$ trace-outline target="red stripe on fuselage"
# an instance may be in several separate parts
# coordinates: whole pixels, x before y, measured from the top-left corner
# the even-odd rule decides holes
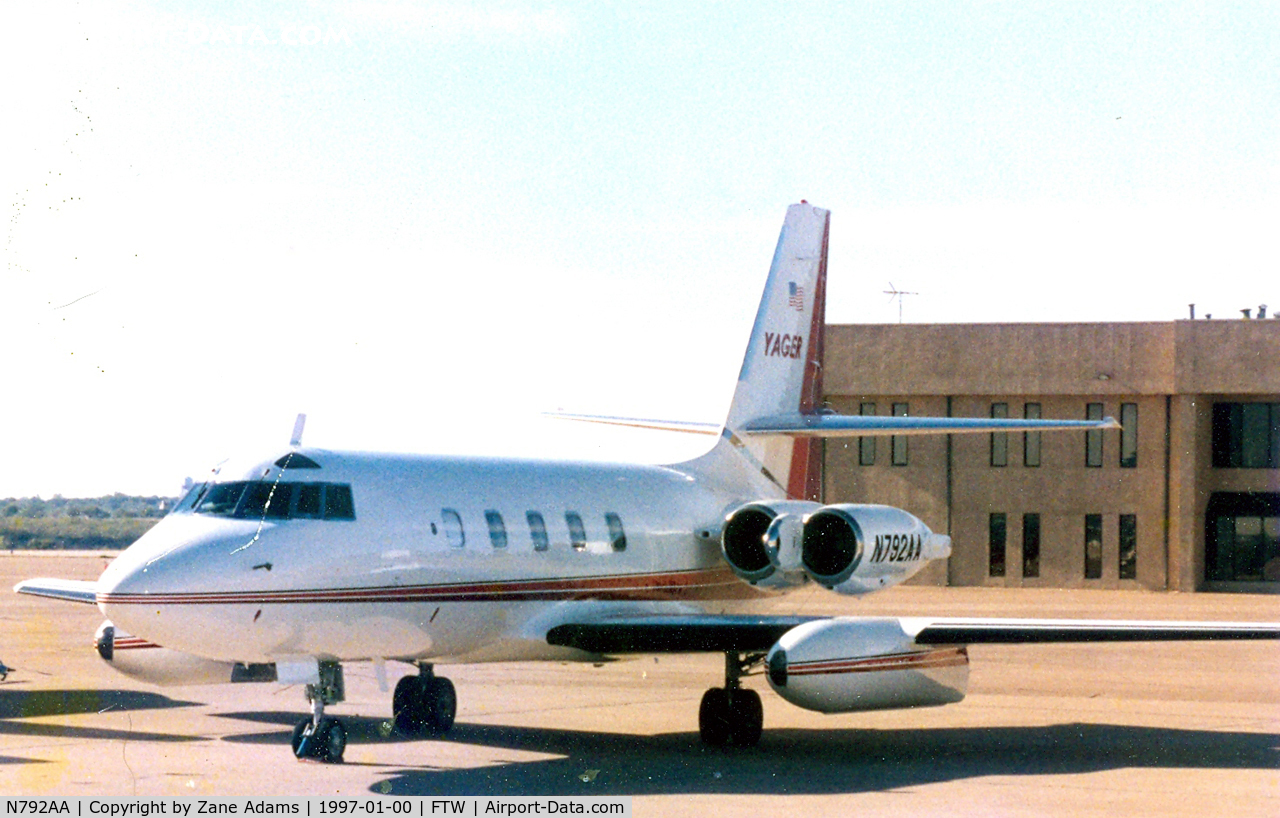
[[[231,604],[472,602],[556,600],[644,600],[648,601],[755,598],[763,593],[738,579],[727,566],[709,569],[649,574],[632,574],[586,577],[358,588],[257,591],[213,591],[178,593],[158,593],[98,594],[97,602],[109,604]]]

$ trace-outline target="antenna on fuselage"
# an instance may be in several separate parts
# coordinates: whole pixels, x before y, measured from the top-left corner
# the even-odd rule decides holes
[[[299,413],[295,421],[290,441],[290,446],[297,447],[301,446],[301,441],[306,420],[306,413]]]

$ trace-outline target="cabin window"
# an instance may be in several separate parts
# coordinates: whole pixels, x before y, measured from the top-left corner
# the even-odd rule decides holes
[[[549,540],[545,523],[543,516],[538,512],[529,510],[526,514],[526,519],[529,527],[531,540],[535,551],[547,551],[549,547]]]
[[[504,549],[507,545],[507,535],[504,522],[500,513],[495,510],[486,510],[484,513],[488,527],[491,544],[494,549]]]
[[[465,546],[465,533],[463,523],[459,514],[455,509],[445,508],[442,512],[442,521],[447,541],[451,546],[459,548]]]
[[[584,523],[580,515],[575,512],[566,512],[565,517],[570,537],[571,544],[574,549],[580,551],[586,549],[587,541]]]
[[[626,536],[621,519],[616,513],[606,513],[605,517],[609,532],[611,546],[613,551],[618,552],[626,551],[627,543]]]

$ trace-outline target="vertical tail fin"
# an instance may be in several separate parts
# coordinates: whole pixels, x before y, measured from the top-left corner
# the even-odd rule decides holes
[[[818,412],[821,404],[829,211],[803,203],[789,206],[756,317],[725,426],[726,438],[762,473],[792,499],[821,500],[821,439],[740,435],[739,431],[754,419],[795,413],[810,414]]]

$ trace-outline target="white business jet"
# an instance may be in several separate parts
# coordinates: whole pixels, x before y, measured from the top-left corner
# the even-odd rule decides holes
[[[451,728],[456,707],[454,686],[433,672],[436,664],[526,660],[587,660],[632,653],[715,652],[726,656],[723,686],[707,690],[699,708],[700,737],[709,744],[755,745],[763,730],[761,697],[739,683],[747,673],[762,672],[778,695],[800,707],[829,713],[936,705],[962,700],[968,675],[967,643],[1280,637],[1276,624],[982,619],[780,617],[751,615],[752,602],[813,582],[840,594],[864,594],[897,585],[951,551],[951,540],[897,507],[820,503],[820,437],[1116,428],[1114,420],[1090,421],[838,416],[820,409],[829,213],[803,202],[788,209],[727,419],[721,427],[580,415],[577,419],[711,433],[716,440],[704,456],[674,465],[609,464],[329,451],[301,446],[301,417],[290,445],[255,462],[221,467],[109,566],[95,583],[37,578],[16,585],[16,591],[97,605],[108,619],[96,634],[100,656],[126,674],[159,684],[265,681],[304,685],[313,712],[297,724],[291,744],[297,757],[341,762],[347,737],[341,723],[323,713],[344,698],[342,662],[371,661],[384,682],[386,659],[415,664],[420,673],[400,679],[392,698],[394,724],[405,734],[440,734]]]

